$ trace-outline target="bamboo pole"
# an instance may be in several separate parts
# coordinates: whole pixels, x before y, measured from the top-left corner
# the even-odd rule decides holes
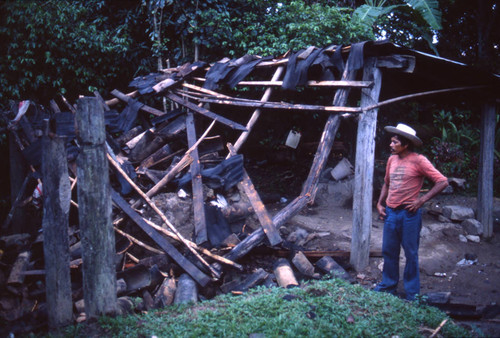
[[[122,169],[120,165],[115,161],[109,153],[107,155],[109,161],[115,168],[127,181],[134,189],[160,217],[165,224],[173,231],[184,245],[197,257],[199,261],[209,269],[213,276],[218,278],[219,274],[199,255],[199,253],[194,250],[193,247],[188,244],[186,239],[182,236],[172,223],[169,221],[165,215],[147,195],[134,183]]]

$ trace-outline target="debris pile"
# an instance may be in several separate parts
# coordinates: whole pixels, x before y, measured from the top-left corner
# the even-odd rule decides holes
[[[292,56],[296,66],[306,62],[313,53],[322,60],[323,73],[316,71],[318,78],[304,78],[301,67],[289,67],[283,81],[279,81],[287,59],[275,60],[246,56],[236,60],[223,60],[210,67],[201,61],[135,79],[129,85],[137,89],[128,94],[113,90],[114,99],[105,101],[98,92],[94,93],[104,112],[107,154],[110,165],[111,196],[113,204],[112,220],[116,239],[115,256],[119,313],[126,313],[210,298],[220,293],[238,293],[260,284],[290,287],[299,285],[300,281],[332,274],[350,280],[349,275],[331,256],[346,257],[347,252],[306,252],[302,246],[282,240],[279,227],[314,199],[313,192],[331,145],[317,149],[323,162],[313,164],[302,194],[271,218],[246,171],[244,158],[238,151],[253,127],[261,109],[331,110],[338,107],[267,102],[273,86],[282,85],[289,90],[313,80],[311,85],[345,87],[347,83],[337,84],[334,75],[343,69],[341,48],[319,49],[311,47]],[[78,184],[76,161],[81,150],[75,125],[76,105],[61,97],[58,103],[53,99],[48,108],[27,100],[13,106],[1,116],[8,121],[10,137],[30,168],[2,228],[0,259],[0,315],[13,332],[30,332],[46,326],[44,242],[42,225],[44,184],[40,169],[43,161],[42,135],[64,137],[66,156],[71,189],[69,234],[71,278],[74,317],[79,321],[86,320],[82,286],[82,246],[78,217],[79,203],[76,192]],[[221,86],[233,87],[237,84],[268,86],[264,95],[259,101],[232,97],[213,91]],[[224,104],[256,108],[246,126],[210,110]],[[239,263],[240,258],[262,244],[276,257],[261,266],[252,261]],[[242,81],[257,66],[276,69],[271,81]],[[241,133],[234,144],[224,144],[224,136],[211,134],[214,123]],[[20,227],[15,213],[27,204],[34,215]],[[334,135],[339,123],[337,118],[325,133]],[[371,85],[362,81],[351,81],[353,87],[362,88]],[[336,64],[329,63],[327,55],[335,55]],[[341,107],[343,112],[360,110],[356,108]],[[302,80],[290,76],[299,71]],[[131,296],[142,298],[138,305]],[[170,102],[158,100],[160,94]],[[155,104],[164,105],[163,109],[154,108]],[[23,328],[15,327],[21,321]]]

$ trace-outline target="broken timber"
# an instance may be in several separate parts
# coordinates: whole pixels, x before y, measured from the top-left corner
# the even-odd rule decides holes
[[[211,280],[207,275],[202,272],[192,263],[181,254],[167,239],[162,236],[148,224],[136,213],[119,193],[113,190],[112,189],[111,195],[114,203],[124,212],[152,239],[175,261],[195,280],[202,286],[206,286]]]
[[[192,161],[190,170],[192,179],[193,205],[194,211],[195,241],[199,245],[207,241],[208,240],[203,195],[203,190],[199,157],[197,148],[195,148],[192,153]],[[187,136],[188,140],[188,146],[191,147],[196,143],[196,133],[193,114],[189,112],[186,119]]]

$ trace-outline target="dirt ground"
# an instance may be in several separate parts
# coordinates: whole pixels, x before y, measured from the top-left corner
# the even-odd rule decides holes
[[[472,305],[479,311],[500,305],[500,235],[498,225],[495,225],[493,239],[486,241],[482,238],[479,243],[459,241],[459,234],[464,234],[459,223],[442,223],[434,216],[423,210],[423,228],[419,253],[421,280],[421,293],[451,292],[449,303]],[[350,250],[352,219],[352,208],[338,207],[322,202],[305,210],[293,218],[288,227],[290,232],[300,227],[310,233],[322,234],[304,245],[311,250]],[[369,266],[362,271],[357,272],[347,266],[348,270],[359,283],[370,290],[381,280],[381,271],[383,264],[383,259],[379,257],[371,257]],[[478,327],[486,336],[500,336],[500,315],[494,314],[490,318],[472,321],[464,319],[462,324],[471,328]],[[476,198],[452,195],[439,195],[430,202],[446,205],[458,205],[476,208]],[[374,208],[373,215],[373,225],[371,235],[371,251],[381,251],[382,241],[383,221],[378,220],[378,214]],[[477,257],[477,262],[462,267],[456,264],[467,256],[468,258]],[[402,250],[400,261],[401,276],[403,275],[404,261],[404,254]],[[405,294],[402,280],[397,291],[399,295]],[[495,200],[495,210],[500,210],[500,198]]]

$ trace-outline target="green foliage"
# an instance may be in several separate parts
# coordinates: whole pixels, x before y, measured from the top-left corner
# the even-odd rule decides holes
[[[437,0],[404,0],[405,5],[400,3],[403,1],[390,2],[397,4],[387,5],[388,0],[365,0],[365,4],[357,7],[353,14],[353,21],[357,21],[375,31],[378,36],[382,36],[412,48],[417,40],[425,40],[431,50],[438,54],[437,50],[433,42],[433,36],[436,31],[441,29],[441,12],[439,8],[439,4]]]
[[[237,43],[233,44],[234,48],[233,54],[240,50],[246,50],[249,54],[268,55],[277,55],[282,54],[289,50],[297,50],[311,45],[320,46],[326,46],[332,44],[343,44],[361,41],[373,38],[373,33],[361,24],[350,20],[351,9],[326,5],[317,2],[307,6],[304,1],[277,2],[262,12],[245,12],[241,18],[233,18],[234,27],[233,34]]]
[[[146,314],[115,318],[102,318],[92,330],[84,325],[68,328],[65,335],[82,338],[91,332],[97,335],[129,337],[146,336],[204,337],[208,336],[233,337],[238,336],[245,337],[251,334],[261,334],[268,337],[384,337],[397,335],[403,337],[419,337],[423,334],[422,327],[435,328],[447,317],[441,311],[418,302],[409,303],[391,295],[367,290],[359,286],[354,286],[339,279],[311,282],[300,288],[291,289],[258,287],[241,296],[223,295],[210,301],[180,306],[174,306],[157,311],[151,311]],[[444,337],[469,336],[466,331],[449,320],[440,332]]]
[[[478,176],[478,159],[480,140],[479,128],[473,126],[471,112],[456,109],[455,111],[449,111],[441,110],[434,113],[433,118],[434,127],[439,136],[433,137],[432,142],[429,147],[430,158],[439,169],[445,176],[465,178],[470,182],[476,181]]]
[[[116,61],[121,59],[129,46],[129,41],[126,33],[122,26],[111,26],[106,17],[99,14],[106,1],[79,1],[61,0],[59,1],[7,1],[0,3],[0,47],[4,52],[5,57],[0,62],[0,84],[3,90],[0,94],[0,100],[33,98],[39,102],[48,98],[52,98],[58,93],[64,94],[68,92],[85,94],[90,92],[97,87],[103,88],[121,72],[122,65]]]

